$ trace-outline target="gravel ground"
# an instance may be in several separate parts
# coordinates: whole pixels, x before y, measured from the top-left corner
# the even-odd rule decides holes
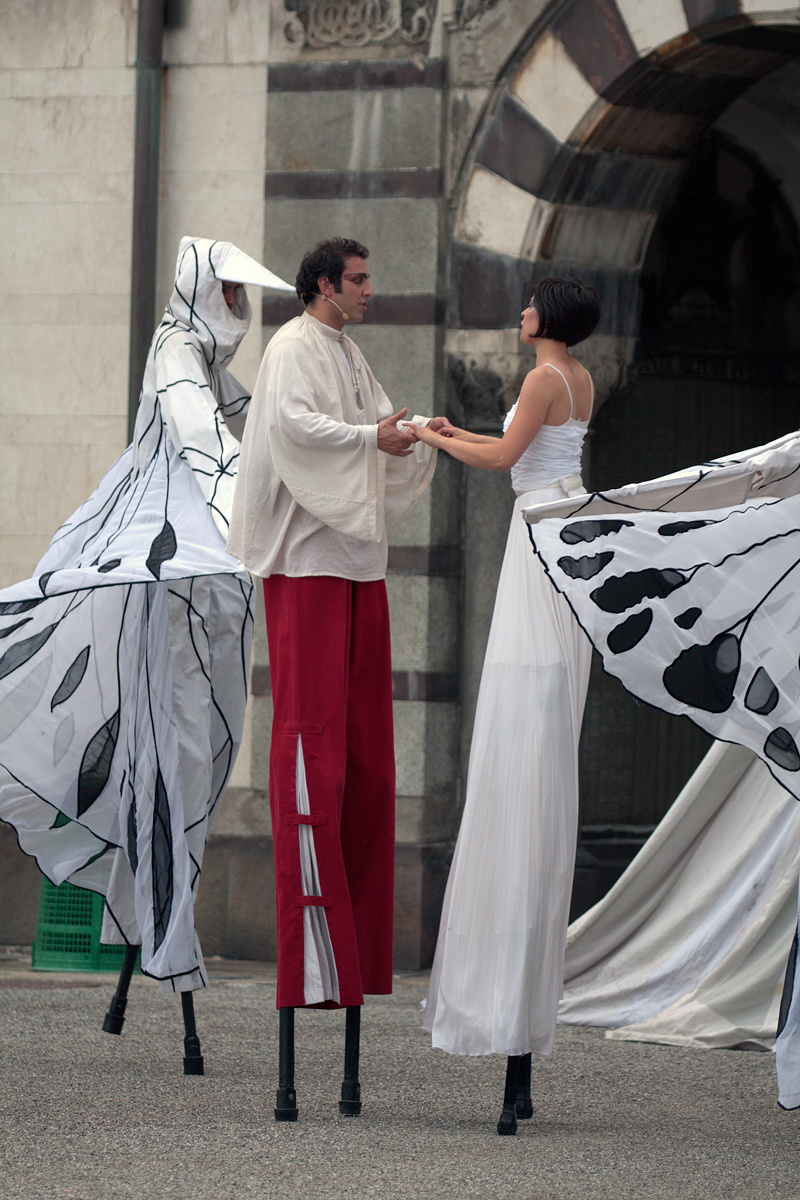
[[[207,1075],[183,1077],[181,1003],[144,978],[134,979],[124,1032],[118,1039],[99,1032],[114,976],[32,973],[18,957],[0,964],[0,1125],[3,1149],[0,1197],[75,1200],[284,1198],[290,1200],[502,1198],[592,1200],[760,1200],[761,1196],[800,1200],[800,1112],[786,1113],[777,1108],[774,1057],[764,1053],[692,1050],[604,1040],[601,1030],[562,1028],[552,1059],[533,1061],[534,1118],[513,1138],[499,1138],[494,1131],[501,1105],[504,1062],[499,1057],[464,1059],[433,1052],[419,1026],[419,1007],[427,982],[424,976],[398,977],[393,997],[370,998],[363,1011],[361,1076],[364,1109],[360,1119],[341,1118],[337,1111],[344,1032],[343,1013],[320,1011],[297,1013],[298,1124],[275,1124],[272,1111],[277,1080],[277,1021],[273,967],[268,964],[211,962],[212,986],[195,998]]]

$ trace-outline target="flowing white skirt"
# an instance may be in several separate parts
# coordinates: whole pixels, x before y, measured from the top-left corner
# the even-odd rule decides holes
[[[521,509],[564,496],[561,487],[525,492],[515,504],[498,588],[475,716],[465,807],[445,896],[423,1027],[431,1032],[433,1046],[458,1054],[549,1055],[552,1047],[562,986],[563,962],[576,847],[578,814],[578,746],[592,648],[533,552]]]

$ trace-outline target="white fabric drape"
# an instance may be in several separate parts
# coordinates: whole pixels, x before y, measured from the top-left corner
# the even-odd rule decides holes
[[[569,928],[564,972],[565,992],[559,1011],[560,1022],[609,1028],[611,1037],[707,1048],[728,1046],[774,1048],[786,962],[795,929],[800,868],[800,807],[748,749],[716,742],[635,859],[607,895]]]
[[[796,600],[800,561],[800,435],[793,433],[764,446],[638,485],[526,510],[535,550],[548,575],[603,658],[605,668],[637,696],[664,710],[687,716],[716,737],[750,749],[785,790],[800,798],[800,628]],[[681,800],[608,901],[622,923],[632,920],[636,888],[656,892],[671,885],[672,871],[694,880],[696,898],[652,915],[641,931],[641,953],[608,958],[617,996],[599,992],[596,1004],[621,1025],[647,1023],[660,1010],[660,1029],[691,1038],[737,1036],[746,1028],[762,1030],[741,1040],[764,1040],[774,1015],[775,994],[753,982],[761,972],[775,980],[775,961],[787,955],[786,931],[791,893],[796,894],[796,814],[760,770],[748,769],[747,778],[726,793],[724,779],[701,785],[703,769],[723,768],[713,754]],[[799,1000],[789,981],[790,1017],[778,1042],[779,1096],[787,1108],[800,1101]],[[681,844],[697,820],[711,820],[706,807],[720,786],[727,797],[701,852]],[[663,870],[649,861],[657,853],[667,857]],[[584,924],[603,919],[604,907]],[[590,1005],[590,989],[582,994],[582,1004]],[[773,908],[763,899],[771,886]],[[729,751],[725,769],[737,760]]]

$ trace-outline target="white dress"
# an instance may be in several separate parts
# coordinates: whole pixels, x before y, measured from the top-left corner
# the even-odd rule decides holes
[[[571,417],[561,426],[543,426],[511,472],[517,496],[500,577],[475,716],[465,807],[445,896],[423,1027],[431,1032],[433,1046],[457,1054],[549,1055],[552,1048],[562,987],[562,971],[577,838],[578,806],[578,747],[592,648],[563,600],[550,583],[532,549],[521,509],[580,491],[580,455],[587,424]]]

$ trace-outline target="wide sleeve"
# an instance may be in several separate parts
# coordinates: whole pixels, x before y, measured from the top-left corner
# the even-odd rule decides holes
[[[265,361],[266,432],[273,468],[298,504],[326,525],[362,541],[380,541],[384,531],[385,456],[377,449],[377,424],[353,424],[344,419],[340,383],[324,351],[298,338],[286,339],[269,348]]]
[[[215,522],[223,536],[227,536],[239,453],[239,443],[230,431],[218,402],[218,381],[211,372],[200,349],[187,339],[183,344],[159,355],[156,360],[156,384],[158,399],[169,436],[177,452],[191,470]]]

